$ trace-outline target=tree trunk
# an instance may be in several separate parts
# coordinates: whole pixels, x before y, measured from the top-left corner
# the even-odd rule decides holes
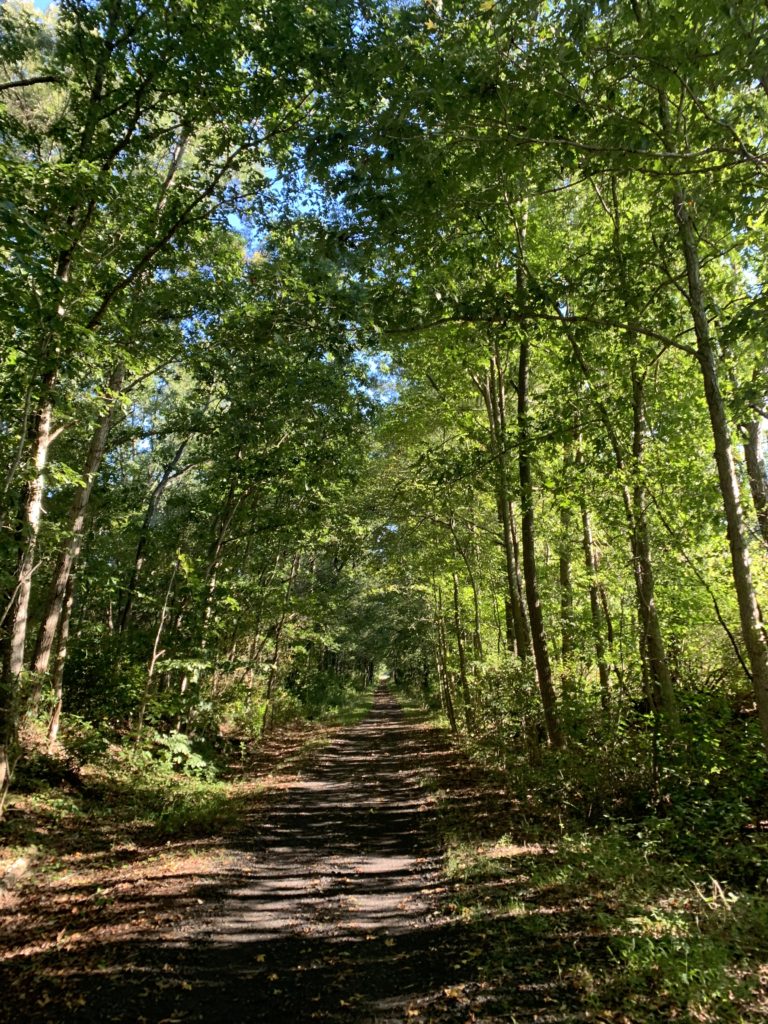
[[[274,689],[277,678],[281,648],[282,633],[288,614],[288,604],[295,579],[298,574],[301,562],[301,552],[297,552],[293,558],[284,596],[282,609],[275,631],[275,638],[272,663],[268,676],[265,698],[265,708],[262,723],[261,734],[264,735],[268,730],[271,724]]]
[[[189,438],[185,438],[177,448],[169,463],[165,467],[151,494],[140,532],[134,557],[130,580],[125,590],[124,604],[119,618],[117,630],[120,634],[126,632],[132,612],[133,602],[144,562],[152,524],[164,491],[173,478],[178,475],[177,471],[180,460],[189,442]]]
[[[236,497],[237,479],[233,478],[228,489],[223,506],[214,526],[214,533],[208,553],[208,563],[206,569],[206,592],[202,618],[202,634],[201,645],[204,650],[207,645],[207,633],[213,611],[219,569],[225,541],[235,515],[244,495]]]
[[[438,585],[436,595],[437,664],[443,702],[449,721],[452,734],[457,735],[458,729],[451,691],[443,613],[441,590]]]
[[[457,572],[452,572],[453,588],[454,629],[456,638],[459,663],[459,677],[463,701],[464,716],[467,733],[471,733],[474,727],[471,697],[468,679],[466,653],[464,643],[464,633],[461,618],[459,595],[459,585]]]
[[[529,363],[529,341],[524,334],[520,341],[518,381],[518,463],[522,512],[521,523],[523,558],[523,568],[537,679],[541,696],[547,734],[550,744],[557,749],[564,747],[564,739],[560,723],[539,593],[535,549],[535,516],[530,458],[531,444],[528,401]]]
[[[54,372],[46,375],[38,408],[31,425],[34,478],[22,489],[17,526],[18,559],[14,578],[15,584],[6,611],[7,626],[3,640],[2,667],[0,678],[0,816],[19,754],[18,739],[18,720],[24,709],[20,707],[20,682],[23,671],[29,608],[39,529],[43,508],[45,473],[50,445],[53,408],[51,393],[55,378]]]
[[[153,687],[154,676],[157,664],[164,652],[160,650],[160,643],[170,608],[175,582],[180,562],[176,558],[165,596],[149,662],[145,685],[137,714],[136,737],[136,743],[140,741],[149,700]]]
[[[503,376],[497,344],[490,361],[488,374],[484,380],[474,380],[485,401],[489,427],[490,444],[496,471],[496,498],[498,519],[502,529],[502,540],[507,590],[505,597],[505,609],[508,648],[522,660],[526,660],[531,652],[530,629],[522,594],[513,510],[507,470],[505,392]]]
[[[656,606],[654,577],[650,549],[650,537],[646,513],[647,498],[644,480],[644,444],[648,432],[644,406],[644,381],[633,365],[632,375],[633,397],[633,468],[634,480],[632,498],[632,515],[634,526],[634,540],[638,573],[638,590],[645,647],[647,654],[652,684],[652,698],[655,709],[664,713],[673,723],[677,717],[675,694]]]
[[[571,563],[572,553],[571,534],[572,512],[567,500],[560,504],[559,512],[560,528],[560,537],[558,558],[559,567],[561,629],[561,656],[564,668],[563,685],[572,683],[572,673],[569,662],[575,647],[576,624],[574,614],[574,602]],[[567,478],[573,462],[572,451],[567,451],[563,461],[563,472],[564,486],[567,486]]]
[[[480,621],[480,608],[479,593],[475,574],[469,554],[461,543],[456,529],[455,522],[452,515],[449,525],[454,543],[454,548],[464,563],[472,592],[473,602],[473,631],[472,640],[474,657],[479,663],[483,658],[483,651]]]
[[[124,366],[120,363],[112,372],[107,383],[107,392],[109,407],[92,436],[83,473],[84,482],[75,492],[70,506],[68,518],[68,535],[58,557],[41,622],[30,669],[37,676],[31,704],[33,710],[37,709],[42,689],[42,679],[47,673],[56,635],[59,629],[69,579],[80,553],[87,511],[95,480],[106,446],[108,435],[114,418],[115,402],[123,385]]]
[[[589,582],[590,607],[593,638],[600,682],[601,706],[607,711],[610,704],[610,674],[605,652],[603,611],[601,603],[598,579],[599,561],[593,538],[591,522],[586,503],[582,496],[581,503],[582,531],[584,560]]]
[[[729,425],[719,382],[717,355],[708,323],[696,234],[691,214],[691,203],[681,187],[676,187],[673,198],[674,211],[685,261],[688,289],[687,295],[695,329],[698,357],[715,445],[715,458],[726,521],[734,584],[737,598],[742,634],[750,666],[764,744],[768,748],[768,643],[754,584]]]
[[[624,481],[621,486],[621,494],[629,536],[636,598],[636,605],[640,631],[638,644],[645,691],[652,701],[654,690],[661,694],[662,690],[659,679],[655,676],[652,684],[646,638],[650,633],[655,637],[654,652],[655,671],[663,676],[664,672],[668,673],[665,649],[656,607],[650,539],[645,509],[643,501],[636,503],[636,498],[643,495],[643,490],[633,491]],[[605,405],[599,397],[597,390],[593,388],[594,399],[612,449],[617,470],[624,477],[626,473],[625,453]],[[585,379],[590,380],[592,375],[577,339],[570,333],[571,346]],[[642,433],[638,437],[640,443],[634,445],[636,456],[642,457]],[[633,400],[635,383],[643,384],[633,368]],[[639,475],[641,467],[633,466],[634,472]],[[642,544],[638,544],[638,536],[643,538]]]

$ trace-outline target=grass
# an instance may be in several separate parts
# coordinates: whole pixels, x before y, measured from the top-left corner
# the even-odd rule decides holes
[[[707,1024],[746,1024],[768,1018],[768,896],[737,890],[670,860],[650,854],[627,829],[611,828],[604,832],[565,836],[548,848],[517,843],[507,835],[490,844],[450,841],[446,853],[446,872],[454,885],[451,909],[464,920],[487,921],[490,936],[481,973],[491,984],[500,979],[520,955],[521,944],[537,942],[556,949],[559,928],[596,940],[563,971],[562,983],[582,1002],[593,1019],[648,1024],[669,1020]]]
[[[373,702],[373,690],[368,689],[360,691],[351,689],[345,692],[343,701],[326,709],[320,717],[320,721],[329,725],[350,726],[358,723],[370,712]]]

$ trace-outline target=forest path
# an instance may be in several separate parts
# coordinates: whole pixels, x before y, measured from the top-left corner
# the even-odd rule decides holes
[[[254,800],[248,816],[228,839],[229,853],[221,871],[195,875],[195,865],[157,865],[152,888],[103,905],[101,925],[93,924],[92,939],[37,953],[31,945],[18,963],[28,978],[10,1001],[0,1002],[0,1018],[19,1021],[248,1022],[255,1024],[406,1024],[518,1024],[585,1021],[579,994],[563,979],[579,956],[573,923],[559,906],[533,908],[511,937],[495,977],[478,977],[479,964],[488,962],[500,914],[506,918],[507,893],[487,891],[487,913],[458,914],[461,883],[448,884],[442,874],[434,790],[439,788],[442,823],[469,829],[473,841],[501,836],[511,812],[502,791],[475,786],[471,767],[447,745],[441,732],[404,716],[392,697],[380,690],[365,721],[333,730],[328,743],[303,760],[298,771],[277,776],[277,784]],[[151,872],[145,859],[136,884],[140,887]],[[108,934],[104,925],[122,915],[122,924]]]
[[[223,1019],[258,1021],[401,1021],[424,992],[447,985],[454,976],[436,932],[447,923],[434,898],[441,882],[436,854],[432,803],[422,786],[425,751],[422,731],[408,723],[392,697],[380,690],[365,721],[339,730],[305,770],[286,784],[252,823],[253,844],[242,880],[226,895],[219,916],[209,923],[207,934],[195,936],[204,965],[212,970],[205,987],[222,989],[215,1001]]]

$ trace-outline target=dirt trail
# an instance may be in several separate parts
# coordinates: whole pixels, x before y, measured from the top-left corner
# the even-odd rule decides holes
[[[27,978],[10,1001],[0,999],[0,1019],[17,1021],[246,1022],[250,1024],[405,1024],[508,1024],[512,1022],[584,1020],[562,981],[561,968],[575,956],[568,917],[545,907],[529,918],[515,941],[514,968],[504,969],[492,985],[478,979],[476,969],[493,934],[493,907],[486,920],[453,915],[440,867],[434,800],[422,782],[431,775],[447,790],[457,783],[449,802],[481,837],[484,814],[490,820],[487,790],[480,799],[466,787],[466,770],[434,729],[406,720],[391,697],[380,691],[365,722],[333,731],[330,742],[264,798],[255,799],[249,818],[229,841],[232,857],[217,876],[183,878],[184,899],[150,891],[139,916],[135,897],[122,908],[122,931],[91,947],[25,952],[15,960]],[[161,935],[140,923],[160,908],[170,924]],[[154,875],[174,893],[173,878]],[[500,834],[495,820],[488,833]]]
[[[451,974],[436,929],[447,924],[434,895],[440,881],[436,859],[432,806],[419,781],[423,775],[423,734],[407,724],[392,698],[381,692],[364,723],[338,730],[310,768],[285,787],[253,824],[254,841],[241,882],[225,897],[219,917],[209,923],[207,934],[192,936],[199,949],[198,965],[214,968],[205,987],[222,989],[214,1001],[224,1019],[272,1022],[306,1020],[401,1021],[423,993],[450,982]],[[226,962],[226,977],[214,977]]]

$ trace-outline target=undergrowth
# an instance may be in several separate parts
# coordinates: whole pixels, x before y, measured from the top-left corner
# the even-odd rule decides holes
[[[291,760],[298,761],[312,746],[324,741],[314,729],[293,728],[311,718],[327,726],[348,725],[360,720],[371,709],[371,690],[338,686],[325,703],[319,700],[310,715],[284,701],[266,737],[248,730],[191,735],[156,724],[143,729],[141,736],[114,730],[72,713],[63,715],[59,741],[48,751],[43,724],[28,723],[25,739],[27,754],[20,763],[1,830],[3,862],[13,863],[15,858],[30,856],[41,870],[48,870],[62,856],[74,850],[108,850],[136,841],[142,845],[191,838],[216,836],[237,824],[255,784],[248,765],[258,759],[264,738],[280,751],[285,728],[291,730]],[[325,685],[317,690],[327,699],[330,691]]]
[[[488,838],[475,831],[473,820],[457,823],[455,804],[441,816],[448,873],[457,885],[453,909],[462,916],[489,922],[484,974],[490,981],[515,972],[522,945],[534,939],[555,950],[563,928],[572,936],[573,957],[562,963],[562,980],[579,997],[592,1019],[637,1024],[667,1021],[743,1024],[768,1018],[768,842],[765,759],[754,720],[736,720],[726,700],[690,694],[682,698],[682,724],[677,733],[653,736],[651,721],[641,718],[619,721],[602,743],[577,739],[562,753],[524,744],[511,728],[501,757],[499,739],[478,733],[461,741],[469,755],[502,779],[510,809],[511,831]]]

